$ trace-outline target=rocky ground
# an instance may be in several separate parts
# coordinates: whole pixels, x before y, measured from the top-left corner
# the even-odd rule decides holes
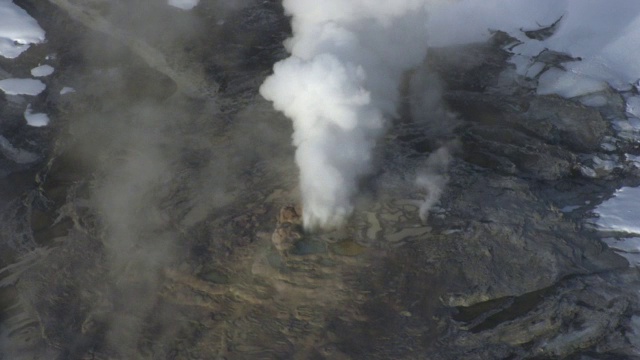
[[[278,1],[245,1],[231,7],[205,1],[192,12],[178,12],[162,4],[97,0],[17,0],[46,30],[48,42],[31,48],[17,60],[0,60],[3,77],[23,75],[49,55],[56,72],[46,80],[48,89],[35,100],[34,107],[51,115],[51,127],[27,128],[22,117],[24,97],[0,96],[0,206],[0,259],[7,268],[2,271],[0,359],[527,359],[537,358],[602,359],[635,358],[640,348],[640,273],[610,249],[584,221],[593,207],[622,185],[638,185],[638,169],[620,158],[640,151],[631,139],[613,128],[610,120],[624,118],[624,100],[613,89],[575,99],[536,95],[536,79],[519,76],[508,62],[511,37],[499,31],[486,43],[456,48],[431,48],[424,67],[407,74],[402,110],[378,148],[378,172],[363,182],[363,192],[353,219],[341,231],[307,234],[301,230],[290,123],[256,92],[274,63],[287,55],[281,44],[291,29]],[[421,217],[419,207],[426,194],[414,181],[425,167],[442,190],[438,203]],[[422,82],[439,89],[434,100],[415,95]],[[601,107],[584,106],[594,95],[607,99]],[[145,7],[148,22],[134,16],[136,6]],[[60,96],[62,86],[74,86],[76,93]],[[601,166],[603,159],[618,159],[615,167]]]

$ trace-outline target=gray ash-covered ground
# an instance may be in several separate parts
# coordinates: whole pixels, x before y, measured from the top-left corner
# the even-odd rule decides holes
[[[232,8],[206,1],[192,12],[176,12],[162,4],[148,7],[151,25],[125,16],[129,4],[118,1],[16,0],[47,30],[48,43],[33,47],[17,61],[1,60],[0,67],[14,76],[30,68],[45,54],[55,53],[56,71],[34,105],[52,115],[51,128],[26,128],[14,99],[0,98],[0,134],[21,151],[33,153],[33,161],[22,163],[5,150],[0,157],[2,221],[0,225],[0,258],[7,269],[1,275],[0,359],[520,359],[539,358],[604,359],[633,358],[640,348],[639,272],[608,248],[583,221],[594,206],[621,185],[637,185],[639,169],[624,163],[612,170],[598,169],[591,161],[595,153],[604,158],[633,153],[636,145],[616,135],[607,117],[624,114],[624,102],[614,90],[603,91],[608,105],[598,108],[586,107],[577,99],[535,95],[536,80],[519,77],[507,61],[509,37],[499,31],[489,42],[454,48],[431,48],[423,68],[408,73],[401,112],[377,150],[377,172],[365,180],[355,215],[341,231],[304,234],[287,206],[299,203],[290,122],[260,97],[257,90],[275,62],[287,56],[281,43],[291,31],[278,1],[246,1]],[[438,202],[422,220],[418,208],[424,197],[414,178],[443,146],[451,158],[432,178],[446,184]],[[421,83],[440,88],[435,102],[412,95]],[[57,91],[67,84],[78,92],[62,98]],[[158,24],[181,31],[157,33]],[[578,210],[562,212],[569,205]]]

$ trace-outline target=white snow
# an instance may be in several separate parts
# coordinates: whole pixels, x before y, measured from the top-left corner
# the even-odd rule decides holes
[[[612,197],[596,207],[594,211],[599,217],[593,221],[597,228],[602,231],[622,233],[627,235],[617,238],[608,238],[602,239],[606,244],[628,260],[630,266],[640,266],[640,187],[623,187],[615,192]]]
[[[606,97],[602,95],[598,94],[591,94],[580,98],[580,102],[586,106],[593,107],[599,107],[607,105],[608,101]]]
[[[534,78],[537,76],[544,70],[545,64],[544,64],[540,62],[537,62],[528,67],[525,74],[528,78]]]
[[[60,95],[64,95],[69,93],[73,93],[77,91],[74,88],[70,87],[63,87],[60,91]]]
[[[635,167],[640,169],[640,156],[629,154],[625,154],[625,159],[628,163],[629,162]]]
[[[607,238],[603,239],[606,244],[610,247],[615,249],[624,251],[629,252],[636,252],[640,253],[640,237],[631,237],[629,238],[619,239],[611,238]]]
[[[7,79],[0,80],[0,89],[8,95],[37,95],[41,93],[47,86],[41,81],[36,79],[14,78]]]
[[[30,105],[28,105],[25,111],[24,116],[26,121],[29,126],[38,127],[42,127],[48,125],[50,120],[47,114],[41,113],[33,113]]]
[[[640,117],[640,96],[633,96],[626,99],[626,110],[628,113],[634,115],[632,116]]]
[[[580,167],[580,171],[583,176],[591,178],[596,178],[597,176],[597,172],[593,169],[584,165]]]
[[[605,82],[597,80],[570,72],[560,70],[560,69],[553,68],[546,71],[540,76],[537,93],[541,95],[553,94],[557,94],[565,98],[569,98],[596,92],[606,89],[607,85]]]
[[[32,76],[37,77],[43,77],[51,75],[54,71],[53,67],[49,65],[42,65],[31,69],[31,72]]]
[[[617,148],[617,146],[611,143],[601,143],[600,146],[601,149],[605,151],[610,151],[608,152],[615,151]]]
[[[593,156],[594,169],[599,170],[605,172],[610,172],[617,167],[621,166],[616,156],[610,156],[608,159],[606,155],[599,156]]]
[[[599,216],[596,220],[595,223],[600,230],[620,232],[640,235],[640,187],[624,187],[615,191],[612,198],[609,199],[596,207],[595,212]]]
[[[185,10],[190,10],[197,6],[200,0],[168,0],[168,5]]]
[[[620,238],[622,239],[609,238],[603,239],[606,244],[613,249],[617,250],[616,252],[622,256],[628,261],[630,266],[634,266],[635,267],[640,266],[640,237],[632,237],[630,238]]]
[[[0,56],[7,58],[15,58],[28,49],[30,44],[42,43],[45,39],[45,32],[31,16],[21,8],[16,5],[10,0],[0,0]]]
[[[567,72],[558,69],[543,79],[539,93],[554,93],[568,97],[580,95],[599,89],[604,81],[616,89],[626,89],[640,78],[640,4],[638,0],[618,0],[614,2],[603,0],[509,0],[460,0],[454,2],[440,1],[431,6],[431,15],[429,24],[430,46],[442,46],[483,41],[490,36],[488,29],[505,31],[524,43],[512,49],[516,55],[533,58],[544,49],[565,53],[583,60],[563,63]],[[555,34],[542,41],[527,38],[522,30],[535,30],[552,24],[562,16],[563,17]],[[519,73],[525,75],[528,69],[521,60],[515,60]]]
[[[617,120],[612,122],[613,127],[618,131],[639,132],[640,130],[640,119],[631,117],[630,118],[623,120]]]

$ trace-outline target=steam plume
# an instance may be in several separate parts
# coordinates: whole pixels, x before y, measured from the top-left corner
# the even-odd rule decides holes
[[[377,140],[385,131],[387,118],[396,116],[399,83],[403,72],[420,64],[426,55],[427,44],[426,17],[427,0],[328,0],[320,2],[313,0],[283,0],[283,6],[292,19],[293,36],[285,44],[291,56],[275,65],[273,75],[266,79],[260,90],[263,96],[274,103],[274,107],[292,119],[294,127],[293,143],[297,147],[296,161],[300,169],[300,184],[304,209],[304,223],[307,228],[329,228],[341,225],[353,210],[352,201],[358,190],[358,181],[372,169],[372,152]]]
[[[439,201],[445,186],[448,180],[446,173],[451,159],[451,155],[450,150],[447,146],[443,146],[431,154],[426,161],[425,167],[418,172],[415,182],[420,189],[425,192],[425,196],[419,207],[419,216],[422,222],[426,223],[429,212],[434,205]],[[448,146],[454,146],[454,142]]]

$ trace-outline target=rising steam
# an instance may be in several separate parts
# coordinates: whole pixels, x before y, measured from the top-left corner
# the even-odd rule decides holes
[[[329,228],[341,225],[353,210],[353,199],[357,192],[359,180],[372,170],[372,152],[377,140],[386,130],[386,119],[396,116],[399,83],[404,72],[423,62],[427,48],[426,9],[428,0],[328,0],[320,2],[313,0],[284,0],[283,4],[287,13],[292,16],[293,36],[285,44],[291,56],[275,65],[273,75],[266,79],[259,92],[274,103],[274,107],[292,119],[294,127],[293,143],[297,147],[296,160],[300,170],[300,184],[304,209],[304,223],[307,228]]]
[[[457,144],[451,142],[448,146],[444,146],[435,151],[427,158],[425,166],[417,173],[415,183],[421,191],[425,193],[424,199],[419,204],[419,216],[422,222],[426,223],[429,212],[433,206],[437,204],[441,196],[448,179],[447,174],[448,167],[452,157],[449,149]]]

